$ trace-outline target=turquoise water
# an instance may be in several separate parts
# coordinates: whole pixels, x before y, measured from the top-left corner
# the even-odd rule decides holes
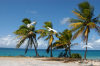
[[[0,48],[0,56],[35,56],[35,51],[31,49],[26,53],[28,54],[24,54],[24,49],[20,49],[8,48]],[[87,53],[87,58],[90,59],[99,59],[100,61],[100,50],[88,50]],[[46,49],[38,49],[38,52],[40,56],[45,56],[50,57],[50,56],[49,52],[48,55],[45,50]],[[64,50],[53,50],[53,56],[55,57],[59,57],[57,56],[61,53],[59,52],[64,52]],[[84,56],[84,50],[71,50],[71,53],[80,53],[83,58]]]

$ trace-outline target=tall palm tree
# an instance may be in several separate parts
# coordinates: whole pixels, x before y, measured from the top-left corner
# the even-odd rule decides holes
[[[67,52],[69,49],[69,55],[71,58],[70,46],[71,46],[71,42],[72,34],[70,30],[67,29],[65,30],[61,33],[59,33],[60,35],[56,37],[60,40],[55,40],[57,41],[53,43],[54,50],[55,49],[65,49],[65,58],[67,54],[67,58],[68,56]]]
[[[52,31],[54,30],[49,30],[49,28],[53,29],[53,26],[51,22],[45,22],[43,27],[45,28],[43,29],[36,30],[38,31],[36,32],[40,34],[40,36],[38,38],[38,39],[41,38],[47,37],[44,39],[49,41],[49,45],[47,49],[47,53],[48,53],[50,48],[51,48],[51,57],[53,57],[52,52],[52,43],[54,39],[54,35],[56,35],[56,32]]]
[[[36,54],[36,56],[39,56],[37,50],[38,43],[37,42],[36,38],[35,25],[32,25],[29,27],[26,26],[32,22],[28,19],[26,18],[21,21],[24,23],[24,24],[19,27],[20,28],[13,33],[16,34],[18,39],[19,39],[18,44],[15,46],[18,48],[23,44],[24,44],[25,41],[28,41],[25,49],[25,54],[26,54],[28,49],[31,48],[33,47],[31,46],[34,46]]]
[[[98,16],[94,18],[94,7],[92,6],[87,2],[83,2],[79,4],[78,7],[79,8],[77,11],[77,9],[72,12],[79,18],[77,19],[72,19],[74,18],[70,19],[70,22],[73,24],[69,25],[73,28],[71,29],[72,33],[74,30],[74,35],[72,39],[76,39],[79,35],[82,35],[83,41],[85,41],[87,46],[88,42],[88,38],[90,31],[90,29],[96,29],[98,33],[99,32],[100,34],[100,29],[98,25],[99,24],[100,24],[99,18],[100,16]],[[84,59],[86,59],[87,48],[86,46],[86,50],[84,55]]]

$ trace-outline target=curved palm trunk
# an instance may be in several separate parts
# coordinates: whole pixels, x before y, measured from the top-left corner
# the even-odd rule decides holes
[[[35,44],[37,42],[34,43],[34,41],[32,38],[32,43],[33,43],[36,55],[36,57],[39,57],[39,55],[37,51],[37,48]],[[35,40],[36,42],[36,38]]]
[[[87,46],[86,48],[84,58],[86,60],[87,48]],[[87,45],[88,38],[87,40],[86,38],[86,45]]]
[[[71,54],[70,45],[69,46],[69,56],[71,59]]]
[[[52,52],[52,43],[51,46],[51,57],[53,57]]]
[[[37,57],[39,57],[39,55],[37,51],[37,49],[35,45],[34,43],[34,45],[36,56]]]
[[[67,51],[68,51],[66,47],[65,49],[65,57],[68,57]]]
[[[87,47],[86,48],[84,58],[86,60],[87,48]],[[88,35],[87,33],[86,40],[86,44],[87,46],[88,41]]]

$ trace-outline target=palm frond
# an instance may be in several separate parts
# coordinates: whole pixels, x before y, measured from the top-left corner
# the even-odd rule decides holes
[[[100,27],[96,25],[96,28],[95,28],[99,35],[100,35]]]
[[[19,35],[27,35],[29,31],[26,29],[18,29],[20,30],[16,30],[14,33],[14,34]]]
[[[82,27],[73,35],[72,40],[74,40],[76,38],[83,32],[84,28],[85,27]]]
[[[83,14],[84,9],[90,9],[90,5],[89,2],[85,1],[87,2],[83,2],[79,4],[78,5],[79,9]]]
[[[68,26],[75,28],[78,26],[80,26],[84,24],[81,22],[77,22],[79,23],[73,23]]]
[[[81,14],[74,11],[72,11],[74,14],[78,16],[78,18],[83,19],[81,20],[86,20],[86,18],[81,15]]]
[[[85,1],[87,2],[83,2],[78,5],[80,11],[82,15],[86,18],[88,19],[86,20],[90,20],[94,15],[94,7],[89,4],[89,2]]]
[[[27,19],[29,18],[24,18],[22,21],[23,23],[27,25],[27,24],[31,23],[31,20]]]
[[[99,21],[100,15],[99,15],[91,20],[94,21],[92,22],[99,24],[100,24],[100,19]]]
[[[82,20],[70,18],[69,22],[72,23],[82,22]]]
[[[45,30],[43,29],[38,29],[40,30],[36,30],[36,33],[45,33]]]
[[[27,37],[28,36],[25,36],[21,38],[16,46],[16,48],[18,48],[23,44]]]
[[[42,26],[46,28],[48,27],[53,28],[52,25],[52,23],[50,22],[45,22],[44,24],[46,25]]]
[[[90,22],[86,25],[89,26],[91,28],[95,28],[96,26],[96,24],[92,22]]]
[[[43,29],[38,29],[40,30],[36,30],[36,33],[39,33],[40,35],[38,38],[38,39],[43,38],[48,35],[48,31]]]
[[[50,36],[49,36],[44,40],[49,40],[50,38]]]

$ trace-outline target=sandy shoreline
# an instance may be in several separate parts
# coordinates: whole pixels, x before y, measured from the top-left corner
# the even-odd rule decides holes
[[[77,66],[84,66],[88,65],[89,66],[100,66],[100,61],[96,61],[94,60],[90,61],[90,60],[82,62],[80,61],[68,62],[64,63],[64,61],[56,61],[52,60],[54,61],[47,59],[49,58],[39,58],[25,57],[0,57],[0,66],[74,66],[72,65]]]

